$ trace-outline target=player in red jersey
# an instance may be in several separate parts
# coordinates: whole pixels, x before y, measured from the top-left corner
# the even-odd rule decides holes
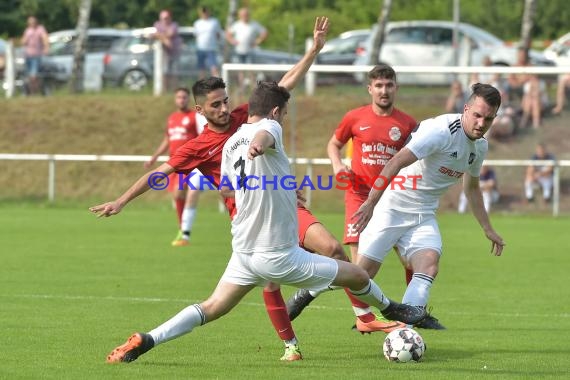
[[[219,186],[221,167],[221,152],[224,144],[237,130],[243,123],[247,122],[248,112],[247,104],[237,107],[230,114],[228,97],[223,80],[219,78],[208,78],[195,83],[192,89],[196,104],[196,110],[206,118],[209,123],[202,134],[184,144],[168,162],[161,165],[156,169],[144,175],[116,200],[92,207],[89,210],[102,216],[110,216],[119,213],[127,203],[150,189],[150,185],[157,177],[169,175],[175,172],[187,174],[197,168],[217,187]],[[339,242],[305,209],[301,208],[299,215],[299,227],[303,226],[307,231],[300,231],[301,243],[308,249],[330,257],[348,260]],[[284,75],[278,84],[289,90],[293,89],[299,81],[306,73],[324,44],[329,23],[327,17],[317,17],[314,30],[312,47],[297,64]],[[264,290],[263,296],[269,316],[280,338],[284,341],[286,346],[296,339],[291,323],[287,314],[286,307],[279,288],[270,286]],[[235,201],[231,198],[225,198],[226,206],[232,217],[235,213]],[[287,351],[284,360],[295,360],[296,356],[287,357]]]
[[[366,199],[376,176],[380,174],[385,165],[404,145],[417,124],[414,118],[394,107],[394,103],[398,88],[396,74],[392,67],[385,65],[377,65],[368,74],[369,83],[368,90],[371,97],[371,104],[354,109],[346,113],[328,144],[327,150],[337,180],[347,187],[345,194],[345,226],[344,243],[349,245],[353,262],[357,262],[359,234],[354,228],[352,217]],[[355,327],[361,333],[378,331],[389,332],[405,326],[405,324],[376,317],[367,305],[358,305],[352,304],[357,317]],[[302,310],[319,294],[302,289],[296,292],[287,303],[290,319],[296,318]],[[341,161],[341,150],[352,138],[352,151],[350,168]],[[418,327],[439,329],[443,328],[434,317],[430,316],[418,323]],[[406,268],[406,279],[409,284],[413,273]]]
[[[166,129],[164,137],[152,156],[144,165],[147,170],[156,162],[157,158],[168,150],[171,158],[179,147],[191,139],[197,137],[206,123],[205,119],[194,110],[189,107],[190,92],[188,88],[180,87],[175,90],[175,105],[177,110],[169,115]],[[170,176],[169,190],[172,194],[176,209],[178,220],[179,230],[176,238],[172,243],[173,246],[183,246],[188,245],[193,222],[195,218],[200,192],[198,185],[198,180],[200,174],[198,170],[194,176],[193,187],[189,189],[187,185],[179,186],[178,180],[178,176],[174,174]]]

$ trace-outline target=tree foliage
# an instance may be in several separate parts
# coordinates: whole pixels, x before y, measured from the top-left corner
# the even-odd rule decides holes
[[[298,53],[303,50],[305,38],[310,37],[315,15],[328,15],[331,19],[331,37],[344,31],[370,27],[377,19],[383,0],[240,0],[239,7],[249,5],[252,11],[252,17],[267,27],[270,33],[264,47],[286,50],[289,45],[289,25],[293,26],[295,33],[294,45]],[[91,27],[143,27],[153,24],[162,8],[170,9],[176,21],[183,25],[190,25],[198,18],[197,8],[206,3],[213,13],[224,25],[228,10],[228,0],[130,0],[126,1],[94,1],[90,21]],[[35,14],[49,31],[75,28],[80,0],[1,0],[0,5],[0,37],[20,37],[25,27],[27,14]],[[525,0],[462,0],[461,5],[461,21],[476,25],[506,40],[519,40]],[[570,8],[565,0],[537,0],[537,8],[533,38],[540,40],[556,38],[569,31]],[[393,0],[391,20],[435,19],[440,20],[451,20],[453,13],[453,0]]]

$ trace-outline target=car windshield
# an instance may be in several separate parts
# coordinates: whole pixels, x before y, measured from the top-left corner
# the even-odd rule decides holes
[[[68,35],[66,36],[55,36],[57,37],[50,36],[49,41],[50,42],[49,53],[51,55],[58,55],[69,54],[73,51],[72,46],[73,48],[72,40],[73,42],[73,37]]]
[[[462,27],[463,31],[469,36],[473,38],[479,42],[488,45],[503,45],[504,43],[503,41],[494,35],[484,30],[474,26],[468,25],[463,24]]]

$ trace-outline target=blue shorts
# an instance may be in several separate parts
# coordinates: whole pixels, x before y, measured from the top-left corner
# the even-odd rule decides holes
[[[236,53],[233,58],[234,63],[249,64],[253,63],[254,59],[254,53],[252,52],[245,54],[240,54]]]
[[[198,69],[203,70],[209,69],[213,67],[218,67],[217,58],[217,52],[214,50],[197,50],[197,63]]]
[[[25,62],[26,76],[31,77],[37,77],[39,72],[41,62],[41,58],[42,57],[39,56],[35,57],[27,57],[25,58]]]

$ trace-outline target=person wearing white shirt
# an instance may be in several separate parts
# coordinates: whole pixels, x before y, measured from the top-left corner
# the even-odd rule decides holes
[[[218,61],[217,57],[219,40],[223,35],[223,31],[217,18],[211,17],[210,11],[207,7],[203,6],[199,9],[200,18],[194,22],[194,33],[196,38],[197,60],[197,65],[200,72],[200,78],[204,78],[208,69],[212,77],[213,76],[219,77]]]
[[[479,183],[480,170],[488,149],[488,144],[484,136],[492,124],[501,102],[499,91],[491,85],[477,83],[472,86],[472,93],[463,109],[463,113],[442,115],[422,121],[406,146],[389,161],[376,181],[365,202],[355,214],[356,229],[361,232],[357,265],[367,270],[372,279],[377,274],[385,257],[395,245],[402,260],[414,273],[401,302],[422,307],[427,304],[431,286],[438,272],[440,257],[442,253],[442,241],[435,215],[439,205],[439,199],[449,187],[463,179],[463,187],[473,213],[492,245],[491,250],[495,256],[501,256],[505,243],[492,227],[484,205]]]

